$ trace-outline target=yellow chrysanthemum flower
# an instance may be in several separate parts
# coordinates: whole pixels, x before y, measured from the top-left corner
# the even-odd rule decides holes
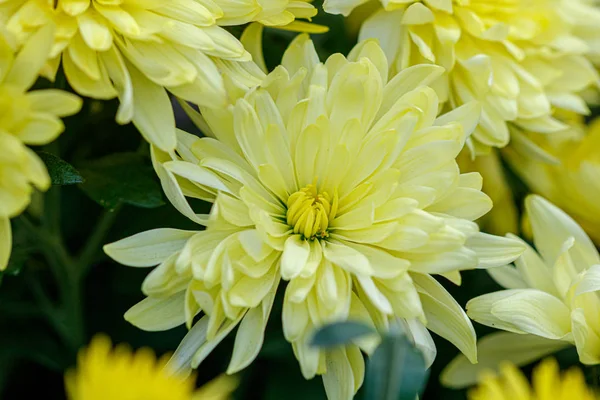
[[[596,120],[587,127],[582,118],[570,117],[570,129],[560,134],[548,136],[544,135],[537,135],[534,139],[536,144],[556,158],[555,162],[550,162],[526,156],[520,152],[510,149],[505,152],[505,158],[513,169],[527,184],[532,191],[544,196],[568,213],[578,222],[596,243],[600,244],[600,181],[600,155],[598,151],[600,147],[600,120]]]
[[[423,63],[432,63],[443,66],[448,72],[435,86],[446,108],[452,109],[476,98],[482,105],[481,122],[467,143],[475,154],[488,153],[491,147],[505,147],[512,136],[524,141],[522,129],[547,133],[562,129],[563,125],[551,117],[553,108],[562,108],[585,114],[589,110],[578,93],[598,81],[598,75],[589,59],[597,60],[599,52],[597,37],[600,32],[600,11],[583,0],[472,0],[468,1],[448,0],[382,0],[382,8],[366,19],[361,29],[359,39],[378,38],[389,59],[392,75],[412,65]],[[366,0],[326,0],[325,11],[345,14]]]
[[[168,358],[157,360],[153,351],[147,348],[143,348],[133,353],[126,345],[121,345],[113,349],[109,338],[102,335],[96,335],[87,349],[81,351],[78,358],[78,364],[76,370],[69,370],[65,376],[65,382],[68,400],[133,400],[137,399],[156,400],[227,400],[237,386],[237,380],[232,377],[223,376],[218,378],[199,389],[195,390],[195,380],[191,377],[182,377],[171,374],[166,366]]]
[[[373,341],[363,341],[331,351],[321,351],[308,345],[314,329],[333,321],[357,320],[384,330],[400,317],[417,344],[424,348],[431,363],[436,347],[424,326],[452,342],[472,360],[476,361],[475,332],[464,311],[431,274],[440,274],[460,284],[460,270],[497,266],[516,258],[525,249],[518,241],[481,234],[473,220],[488,212],[492,203],[481,191],[481,177],[476,173],[460,174],[455,159],[479,119],[479,105],[471,103],[437,119],[438,97],[427,84],[444,72],[439,66],[425,65],[406,69],[388,83],[387,59],[375,41],[362,42],[347,58],[337,53],[321,64],[312,42],[305,34],[294,40],[279,65],[260,86],[246,92],[240,90],[235,105],[219,110],[202,107],[195,118],[209,137],[201,138],[180,132],[176,156],[153,149],[154,164],[167,195],[176,208],[191,219],[208,227],[202,232],[161,229],[142,233],[105,247],[106,253],[121,263],[137,267],[160,265],[146,278],[142,289],[148,297],[128,311],[125,318],[144,330],[164,330],[192,320],[202,310],[205,314],[183,341],[172,362],[177,368],[194,367],[239,323],[229,373],[238,371],[252,362],[262,346],[265,327],[281,280],[288,281],[283,302],[283,328],[307,379],[321,374],[330,399],[350,399],[362,384],[365,365],[360,350],[372,351]],[[210,215],[196,215],[184,196],[215,202]]]
[[[520,365],[525,364],[565,347],[575,344],[581,362],[585,364],[600,364],[600,320],[598,312],[600,307],[600,256],[595,246],[580,226],[563,211],[538,195],[531,195],[526,199],[525,206],[533,234],[533,240],[537,251],[530,247],[515,262],[515,266],[505,266],[489,271],[491,276],[506,289],[477,297],[467,302],[467,315],[476,322],[505,331],[486,336],[478,345],[481,366],[469,366],[463,357],[456,358],[449,366],[442,377],[444,383],[453,386],[460,386],[472,382],[478,369],[496,365],[499,361],[507,360]]]
[[[177,96],[197,104],[218,108],[227,105],[226,89],[219,68],[238,72],[238,79],[248,79],[248,68],[260,78],[263,74],[250,63],[236,67],[231,63],[251,60],[250,55],[236,38],[220,26],[257,20],[271,26],[286,26],[290,29],[314,29],[307,23],[293,22],[296,17],[308,18],[317,12],[307,1],[199,0],[159,1],[155,0],[0,0],[0,20],[21,44],[41,27],[52,24],[57,26],[52,52],[44,75],[53,80],[61,62],[68,82],[78,94],[98,99],[108,99],[119,97],[120,105],[117,115],[118,123],[133,122],[148,141],[166,151],[174,150],[176,141],[174,116],[166,89]]]
[[[27,145],[43,145],[53,141],[65,128],[60,118],[74,114],[80,110],[82,102],[77,96],[58,90],[40,90],[28,91],[36,80],[50,50],[52,29],[49,27],[40,31],[27,42],[20,51],[15,52],[10,36],[0,34],[0,188],[0,270],[6,269],[11,252],[12,242],[10,218],[17,216],[28,206],[34,187],[40,190],[46,190],[50,185],[50,178],[42,161]]]
[[[582,371],[578,367],[561,374],[557,362],[553,359],[547,359],[540,363],[533,371],[531,386],[523,374],[514,364],[505,363],[500,367],[501,371],[499,375],[492,373],[486,373],[482,375],[480,384],[468,394],[468,400],[570,400],[574,399],[583,400],[594,400],[598,398],[591,389],[587,387]]]

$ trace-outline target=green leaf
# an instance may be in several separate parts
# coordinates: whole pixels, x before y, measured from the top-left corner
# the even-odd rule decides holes
[[[367,367],[365,386],[365,399],[396,400],[415,400],[422,391],[428,376],[423,355],[401,332],[387,334],[380,345],[370,358]]]
[[[83,178],[79,172],[71,165],[57,156],[53,154],[45,152],[38,152],[37,154],[45,164],[51,179],[52,185],[71,185],[81,183],[83,182]]]
[[[143,208],[155,208],[164,204],[161,187],[157,181],[154,170],[146,161],[144,157],[136,153],[116,153],[88,163],[79,168],[86,181],[79,186],[89,197],[107,209],[112,210],[120,203],[124,203]]]
[[[330,324],[323,327],[316,332],[311,341],[312,346],[327,348],[339,346],[347,344],[354,340],[367,335],[375,333],[375,332],[370,326],[357,322],[347,321]]]

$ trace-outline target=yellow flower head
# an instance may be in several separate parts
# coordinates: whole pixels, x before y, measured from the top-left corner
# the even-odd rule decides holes
[[[121,345],[113,349],[109,338],[99,334],[92,341],[88,348],[79,353],[77,369],[68,371],[65,377],[67,395],[69,400],[134,400],[138,399],[151,400],[227,400],[237,386],[236,379],[229,377],[218,378],[198,390],[195,390],[195,380],[191,377],[184,378],[171,374],[166,367],[167,359],[157,360],[153,351],[147,348],[143,348],[134,353],[128,347]]]
[[[582,0],[381,0],[383,8],[368,17],[361,28],[360,39],[378,38],[389,59],[392,75],[412,65],[423,63],[432,63],[443,66],[448,72],[435,86],[446,108],[452,109],[475,99],[482,104],[481,122],[467,143],[473,152],[480,154],[489,152],[490,147],[505,147],[513,135],[519,135],[521,129],[547,133],[554,132],[565,127],[551,117],[553,108],[562,108],[585,114],[589,109],[577,94],[598,80],[598,76],[589,59],[597,60],[599,53],[597,37],[600,33],[600,10]],[[346,13],[365,0],[327,0],[324,7],[327,12]],[[511,132],[509,125],[518,127]]]
[[[600,179],[600,156],[598,152],[600,145],[600,120],[596,120],[586,127],[582,119],[570,118],[570,128],[564,132],[550,136],[540,135],[535,138],[536,145],[556,158],[547,160],[538,157],[534,158],[526,156],[520,152],[511,149],[506,151],[506,158],[511,166],[527,184],[532,191],[546,197],[577,220],[595,242],[600,245]]]
[[[554,359],[546,359],[534,369],[531,386],[521,371],[512,364],[506,363],[502,364],[500,374],[486,373],[482,375],[480,385],[469,392],[468,399],[473,400],[569,400],[573,399],[584,400],[593,400],[597,399],[593,391],[587,387],[583,374],[580,369],[573,369],[561,374],[557,363]]]
[[[219,110],[204,108],[195,117],[208,137],[200,138],[181,132],[176,157],[153,149],[155,167],[171,202],[189,218],[208,227],[204,232],[161,230],[146,232],[105,247],[107,253],[122,264],[144,266],[162,264],[149,275],[142,288],[149,297],[126,313],[126,318],[140,328],[158,330],[189,322],[201,310],[206,314],[189,333],[173,362],[197,366],[217,343],[240,323],[229,372],[236,372],[254,360],[262,344],[265,326],[281,279],[288,281],[283,302],[283,328],[286,339],[291,342],[306,379],[321,374],[330,399],[349,399],[362,384],[364,365],[360,350],[371,351],[373,342],[362,342],[326,353],[307,345],[315,329],[332,321],[357,320],[384,330],[401,317],[417,342],[425,344],[431,362],[436,350],[425,326],[446,338],[475,361],[475,332],[463,310],[431,275],[440,274],[460,283],[460,270],[501,265],[517,257],[525,248],[516,241],[482,234],[473,220],[488,212],[492,203],[481,191],[481,177],[476,173],[460,174],[455,159],[478,121],[479,107],[473,102],[437,119],[438,101],[435,92],[427,84],[444,72],[439,66],[423,65],[404,70],[388,83],[387,59],[375,40],[361,43],[347,58],[337,53],[322,64],[310,39],[304,34],[292,42],[281,63],[259,86],[247,92],[240,91],[235,105]],[[183,195],[215,202],[209,217],[195,214]]]
[[[91,0],[0,0],[0,20],[21,44],[42,27],[56,24],[53,47],[45,73],[48,78],[53,79],[61,62],[69,84],[80,94],[98,99],[108,99],[119,97],[120,105],[116,120],[121,123],[134,122],[146,139],[165,151],[170,151],[176,146],[175,123],[170,101],[165,88],[175,95],[192,102],[212,107],[224,107],[227,102],[225,86],[219,69],[249,70],[260,77],[262,73],[250,63],[236,69],[231,63],[250,61],[250,55],[235,37],[219,26],[258,20],[271,26],[290,25],[296,17],[309,17],[317,12],[307,1],[196,0],[159,1],[155,0],[125,0],[113,1]],[[288,29],[302,28],[302,24],[297,22]]]
[[[483,295],[471,300],[467,305],[467,313],[474,321],[510,332],[533,335],[541,338],[539,349],[556,347],[554,343],[575,344],[582,364],[600,364],[600,321],[597,310],[600,306],[600,279],[600,257],[596,248],[581,227],[565,213],[541,197],[533,194],[526,199],[526,210],[532,227],[534,243],[537,251],[530,247],[515,262],[515,267],[507,266],[491,272],[493,279],[508,289]],[[507,340],[502,345],[509,353],[511,347],[519,346],[519,338],[511,342]],[[499,347],[497,354],[503,354]]]
[[[47,36],[52,34],[52,28],[41,30],[17,52],[14,51],[12,40],[9,35],[0,35],[0,147],[1,151],[0,160],[0,270],[6,268],[11,248],[11,232],[9,219],[18,215],[28,206],[33,189],[46,190],[50,185],[50,179],[43,163],[39,158],[27,145],[43,145],[53,141],[65,128],[60,118],[74,114],[81,108],[81,99],[71,94],[57,90],[42,90],[28,91],[36,80],[39,72],[45,62],[51,43]]]

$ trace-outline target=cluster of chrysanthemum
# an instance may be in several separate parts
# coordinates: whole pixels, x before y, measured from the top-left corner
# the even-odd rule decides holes
[[[289,45],[280,65],[268,74],[262,57],[261,25],[317,33],[324,28],[301,21],[317,14],[309,1],[177,0],[74,1],[0,0],[0,18],[8,35],[2,46],[0,139],[8,150],[0,156],[0,239],[10,232],[9,220],[26,208],[33,185],[45,190],[50,182],[41,163],[24,144],[45,144],[63,130],[58,118],[78,112],[80,100],[61,91],[27,92],[39,73],[53,80],[60,65],[75,93],[98,99],[120,98],[117,122],[133,122],[152,145],[152,161],[166,195],[177,210],[199,225],[195,232],[166,228],[142,233],[104,247],[108,255],[125,265],[154,268],[141,286],[147,298],[130,309],[124,318],[144,330],[159,331],[185,324],[190,330],[167,367],[176,374],[198,366],[233,329],[238,327],[228,374],[244,369],[258,356],[278,290],[284,292],[282,308],[283,331],[307,380],[321,374],[329,399],[351,399],[364,381],[364,354],[372,352],[378,341],[370,337],[326,352],[309,346],[315,330],[331,322],[355,320],[383,331],[400,324],[431,363],[437,354],[429,330],[452,342],[465,356],[451,364],[443,379],[456,387],[473,381],[477,369],[464,363],[478,361],[475,331],[469,319],[507,331],[486,338],[480,345],[481,365],[495,367],[499,356],[524,364],[567,345],[575,345],[584,364],[600,363],[599,275],[600,255],[582,228],[568,215],[539,196],[528,197],[526,208],[537,252],[516,236],[500,237],[480,232],[476,221],[492,209],[492,200],[482,191],[483,179],[478,172],[461,173],[456,157],[466,150],[472,158],[512,144],[503,154],[533,189],[568,211],[593,234],[597,235],[599,179],[595,131],[585,135],[573,120],[589,111],[580,93],[598,82],[593,63],[600,57],[600,11],[583,0],[423,0],[390,0],[370,9],[361,29],[360,42],[347,57],[337,53],[322,62],[308,34],[301,34]],[[461,270],[484,268],[506,289],[471,300],[465,312],[434,276],[461,284]],[[168,92],[177,97],[204,134],[201,138],[176,129]],[[365,0],[327,0],[325,11],[347,14]],[[71,393],[90,391],[106,380],[85,382],[93,373],[69,381]],[[209,215],[196,214],[188,197],[213,203]],[[223,27],[252,22],[239,41]],[[11,241],[0,240],[0,267],[6,264]],[[488,187],[503,186],[503,179],[484,169]],[[104,363],[109,347],[104,342],[95,357]],[[489,154],[492,171],[498,171],[498,154]]]

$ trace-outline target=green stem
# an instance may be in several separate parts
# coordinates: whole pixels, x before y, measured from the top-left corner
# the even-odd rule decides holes
[[[41,226],[35,224],[24,214],[18,219],[38,242],[41,250],[50,265],[60,292],[60,307],[54,307],[51,300],[42,287],[38,279],[31,277],[29,285],[45,316],[70,349],[75,352],[85,341],[84,329],[82,295],[82,283],[111,227],[114,223],[122,206],[120,203],[114,210],[104,212],[76,260],[69,253],[61,240],[59,221],[52,221],[54,218],[44,220]]]
[[[37,241],[45,257],[50,265],[56,280],[60,287],[62,293],[65,287],[72,278],[69,272],[72,260],[59,237],[40,226],[35,225],[24,213],[18,218],[22,224]]]
[[[112,210],[105,210],[101,217],[99,218],[95,228],[81,252],[76,263],[75,273],[77,274],[79,278],[83,278],[94,264],[94,260],[100,249],[110,229],[114,223],[123,205],[120,203]]]

